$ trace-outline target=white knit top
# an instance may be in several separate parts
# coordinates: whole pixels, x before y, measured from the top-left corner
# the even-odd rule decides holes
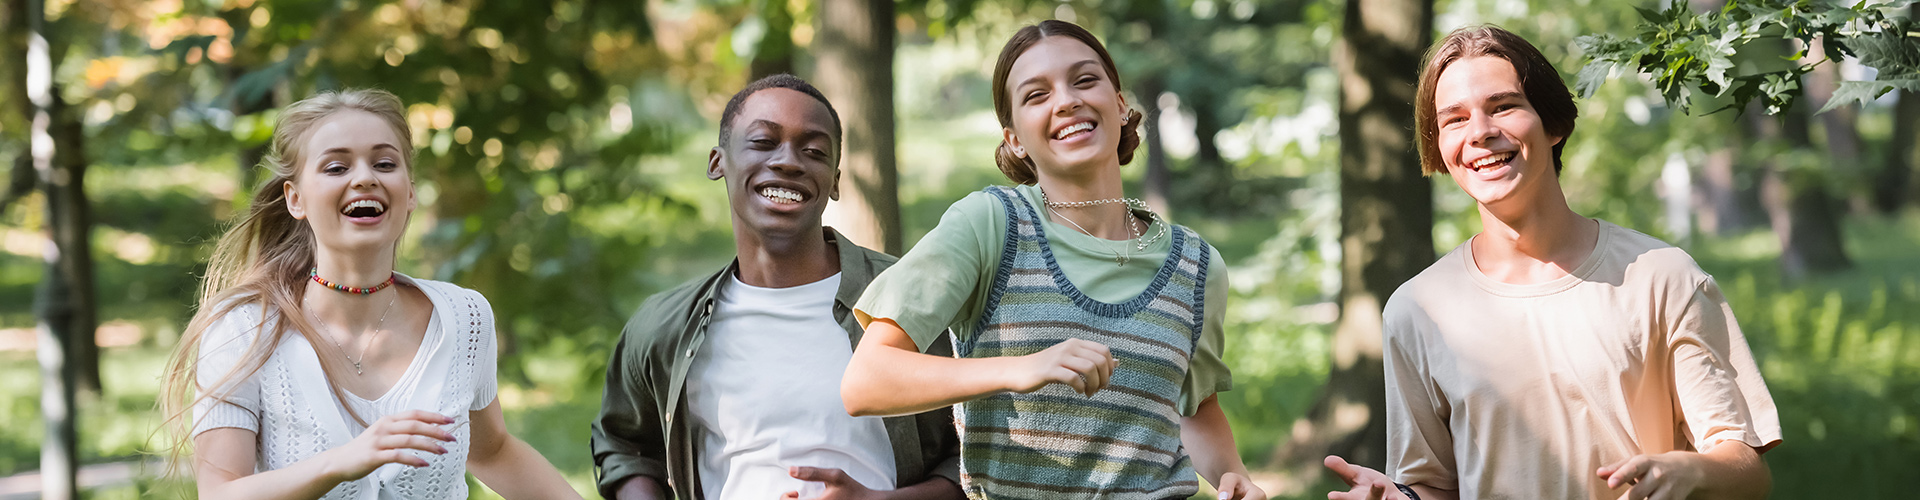
[[[385,395],[371,401],[347,394],[362,418],[370,422],[386,415],[414,409],[437,412],[457,419],[448,426],[457,440],[442,445],[449,450],[444,456],[409,450],[430,464],[420,469],[402,464],[386,464],[364,478],[338,485],[322,498],[368,500],[390,498],[466,498],[465,464],[472,436],[469,412],[484,409],[496,398],[494,323],[489,303],[479,293],[444,282],[414,279],[401,275],[396,280],[422,289],[434,306],[422,344],[403,376]],[[261,369],[249,377],[232,382],[195,406],[193,435],[215,428],[232,427],[257,433],[256,472],[279,469],[347,443],[365,429],[346,413],[332,392],[313,347],[300,334],[288,332]],[[259,306],[239,306],[210,326],[201,344],[196,376],[209,385],[242,361],[264,322]]]

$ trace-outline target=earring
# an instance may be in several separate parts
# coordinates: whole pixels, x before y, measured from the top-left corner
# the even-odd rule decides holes
[[[1025,156],[1024,147],[1014,147],[1013,149],[1014,153],[1017,157],[1021,157],[1024,158]]]
[[[1130,120],[1130,116],[1126,115],[1123,115],[1121,124],[1124,125],[1128,124]]]

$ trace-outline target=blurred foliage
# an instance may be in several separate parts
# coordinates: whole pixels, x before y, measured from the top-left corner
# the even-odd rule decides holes
[[[1674,0],[1664,9],[1637,8],[1644,22],[1636,36],[1624,38],[1605,33],[1584,36],[1575,41],[1593,59],[1580,72],[1575,86],[1581,97],[1588,97],[1619,68],[1648,74],[1669,104],[1685,112],[1693,106],[1696,94],[1728,101],[1707,112],[1746,109],[1747,103],[1759,98],[1768,114],[1777,114],[1790,107],[1802,92],[1800,78],[1821,64],[1838,64],[1846,58],[1856,58],[1861,65],[1879,70],[1873,79],[1842,82],[1820,112],[1856,102],[1869,102],[1896,88],[1920,92],[1920,21],[1897,13],[1916,2],[1909,0],[1878,2],[1863,0],[1849,7],[1829,0],[1731,0],[1715,13],[1695,14],[1685,0]],[[1777,40],[1797,40],[1801,51],[1776,61],[1766,61],[1778,46]],[[1765,67],[1788,66],[1784,69],[1742,72],[1736,60],[1754,62]],[[1759,56],[1742,56],[1741,51],[1757,41],[1767,41]],[[1822,54],[1807,54],[1807,47],[1814,47],[1818,39]]]

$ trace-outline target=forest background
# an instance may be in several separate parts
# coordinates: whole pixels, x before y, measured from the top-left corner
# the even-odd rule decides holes
[[[1098,33],[1115,54],[1130,103],[1147,113],[1146,148],[1125,171],[1129,191],[1204,235],[1226,256],[1232,278],[1227,358],[1236,386],[1221,397],[1244,457],[1275,498],[1325,498],[1318,458],[1332,451],[1378,467],[1384,445],[1377,310],[1395,286],[1479,230],[1475,205],[1446,178],[1421,179],[1411,146],[1412,78],[1427,43],[1457,26],[1495,22],[1534,41],[1569,81],[1602,82],[1581,100],[1563,182],[1574,208],[1686,247],[1725,289],[1779,406],[1786,444],[1768,453],[1777,498],[1891,498],[1910,491],[1920,448],[1920,192],[1914,145],[1920,142],[1920,101],[1911,91],[1861,93],[1856,82],[1900,76],[1861,53],[1811,50],[1805,70],[1770,79],[1748,107],[1734,95],[1638,74],[1631,63],[1586,74],[1590,33],[1629,38],[1695,13],[1723,12],[1717,0],[1676,4],[1615,0],[699,0],[521,2],[473,0],[6,0],[0,92],[0,326],[0,498],[188,498],[191,482],[158,476],[158,373],[189,316],[213,238],[245,205],[279,109],[318,90],[375,86],[402,96],[419,150],[413,169],[422,203],[401,246],[400,272],[474,287],[492,300],[499,325],[501,402],[513,431],[545,453],[582,493],[592,494],[587,422],[599,407],[603,371],[622,322],[646,296],[725,265],[732,248],[724,186],[701,175],[721,107],[733,91],[759,75],[790,71],[819,83],[847,120],[845,198],[829,211],[832,223],[868,245],[898,254],[931,229],[947,205],[984,185],[1005,183],[990,159],[1000,135],[986,81],[1001,43],[1019,26],[1050,18],[1073,20]],[[1772,72],[1805,49],[1774,34],[1740,49],[1713,37],[1652,59],[1739,74]],[[1768,1],[1816,18],[1829,3]],[[1912,8],[1871,0],[1900,18],[1913,19]],[[1797,105],[1766,98],[1804,91]],[[1819,114],[1837,90],[1848,97]]]

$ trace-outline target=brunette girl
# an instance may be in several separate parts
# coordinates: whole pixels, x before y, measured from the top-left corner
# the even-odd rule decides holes
[[[867,330],[843,380],[843,400],[855,415],[898,415],[959,404],[963,488],[973,498],[1082,498],[1162,500],[1196,493],[1195,472],[1217,486],[1224,498],[1265,499],[1265,493],[1250,482],[1214,393],[1230,387],[1229,372],[1220,360],[1226,278],[1220,256],[1192,230],[1171,225],[1123,193],[1120,170],[1139,143],[1140,112],[1128,109],[1111,56],[1097,39],[1076,24],[1048,20],[1019,30],[1002,50],[993,77],[994,105],[1005,135],[995,160],[1016,187],[991,187],[953,204],[937,227],[897,264],[874,280],[854,309]],[[951,328],[957,359],[921,354],[941,333]]]

